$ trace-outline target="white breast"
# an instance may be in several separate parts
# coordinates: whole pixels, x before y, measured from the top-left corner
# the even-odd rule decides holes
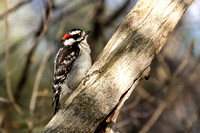
[[[80,51],[79,55],[73,65],[71,70],[68,74],[66,79],[61,87],[62,88],[60,98],[61,101],[64,97],[67,97],[72,93],[74,89],[76,89],[82,80],[86,75],[87,71],[90,69],[91,65],[91,57],[90,55],[91,51],[89,46],[85,40],[87,40],[86,39],[79,44]]]
[[[88,44],[86,43],[88,42],[83,41],[83,42],[79,44],[80,52],[80,53],[73,65],[73,66],[69,74],[68,73],[67,81],[69,88],[73,90],[80,84],[81,80],[85,77],[88,70],[90,69],[91,65],[91,59],[90,54],[91,52]]]

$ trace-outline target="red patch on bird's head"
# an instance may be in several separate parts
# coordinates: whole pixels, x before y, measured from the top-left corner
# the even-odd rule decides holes
[[[62,40],[64,40],[71,36],[71,34],[65,34],[62,38]]]

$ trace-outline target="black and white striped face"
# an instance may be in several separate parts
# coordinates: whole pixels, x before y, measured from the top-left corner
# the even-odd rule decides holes
[[[68,46],[72,45],[76,42],[78,42],[84,40],[86,36],[87,36],[89,32],[85,32],[80,29],[74,29],[65,34],[62,38],[62,43],[64,46]]]

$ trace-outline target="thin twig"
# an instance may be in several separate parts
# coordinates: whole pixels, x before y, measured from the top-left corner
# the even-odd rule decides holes
[[[172,76],[169,65],[168,65],[164,59],[164,55],[162,53],[157,56],[156,57],[156,58],[161,66],[162,66],[164,71],[168,78],[169,76],[170,80]]]
[[[137,93],[142,97],[148,101],[152,103],[156,101],[155,97],[148,93],[142,86],[138,86],[138,88],[136,90]]]
[[[10,100],[6,98],[2,97],[0,97],[0,102],[9,103],[10,103]]]
[[[116,106],[107,116],[101,123],[97,128],[98,129],[94,132],[97,132],[106,131],[106,133],[109,133],[110,130],[114,130],[112,129],[115,128],[115,123],[119,114],[120,110],[124,104],[125,102],[130,96],[132,92],[135,88],[139,82],[140,80],[144,79],[144,77],[150,72],[150,68],[149,66],[143,70],[138,77],[133,83],[130,87],[121,97],[118,104]]]
[[[49,0],[48,4],[49,8],[49,14],[47,15],[46,13],[46,9],[44,5],[45,4],[41,4],[43,5],[42,13],[43,11],[43,18],[42,20],[43,24],[42,29],[39,29],[42,31],[39,31],[40,33],[33,43],[32,42],[31,48],[24,54],[27,55],[28,55],[29,57],[30,53],[34,53],[31,51],[34,51],[38,44],[38,43],[45,34],[47,32],[48,28],[49,25],[52,17],[52,0]],[[47,17],[48,16],[48,20],[47,18],[45,18],[44,17],[46,17]],[[44,0],[40,0],[42,1]]]
[[[10,76],[12,76],[9,73],[9,67],[10,69],[9,64],[9,42],[8,38],[9,34],[8,30],[9,32],[7,13],[7,2],[5,2],[5,12],[6,10],[5,16],[5,20],[6,34],[5,41],[6,39],[5,43],[6,41],[5,52],[6,50],[5,54],[5,58],[6,64],[5,62],[6,74],[6,83],[7,93],[10,101],[17,112],[20,116],[23,116],[23,113],[20,107],[16,104],[14,96],[12,91],[11,82]]]
[[[63,15],[61,20],[60,25],[57,32],[56,37],[55,39],[60,37],[60,35],[61,37],[63,33],[64,33],[66,21],[67,19],[67,17]]]
[[[105,40],[103,35],[104,31],[104,22],[103,15],[105,7],[105,0],[100,0],[95,2],[94,12],[93,19],[93,31],[92,38],[95,43],[92,43],[90,46],[93,52],[91,54],[92,60],[93,60],[98,57],[97,56],[99,53],[99,49],[102,49],[103,48],[103,44],[99,45],[100,43],[97,45],[97,44],[99,41],[101,37],[103,41],[104,40]]]
[[[30,101],[30,105],[29,110],[30,108],[30,113],[33,113],[35,109],[35,105],[37,96],[40,83],[40,82],[42,75],[43,72],[46,64],[48,60],[51,55],[52,51],[52,47],[50,47],[47,52],[40,65],[38,69],[38,71],[36,75],[35,82],[33,87],[33,91],[32,96]]]
[[[162,101],[154,112],[150,119],[148,121],[141,129],[138,133],[146,133],[154,124],[158,119],[163,112],[166,108],[166,107],[172,103],[172,100],[173,102],[179,93],[180,95],[180,93],[183,89],[183,85],[179,85],[181,86],[177,86],[176,89],[176,91],[172,91],[163,102]],[[171,90],[175,90],[174,88],[169,89]]]
[[[19,98],[20,98],[21,92],[23,88],[24,83],[25,84],[27,77],[29,68],[31,64],[30,58],[31,58],[35,50],[38,45],[39,42],[46,33],[52,17],[52,0],[49,0],[48,4],[49,6],[49,15],[45,15],[43,16],[48,16],[48,19],[42,19],[47,21],[43,22],[42,20],[43,24],[42,29],[41,28],[39,32],[36,33],[39,33],[36,38],[34,42],[31,44],[31,48],[26,52],[24,56],[26,57],[25,66],[23,70],[22,75],[17,86],[15,93],[16,102],[18,102]],[[47,13],[44,11],[45,9],[44,7],[43,9],[43,13]]]
[[[166,99],[159,104],[157,108],[152,115],[145,125],[143,126],[139,132],[140,133],[146,133],[151,128],[161,115],[168,105],[169,105],[174,101],[178,94],[182,91],[184,87],[183,88],[183,84],[180,84],[180,82],[178,87],[177,85],[175,90],[174,87],[170,87],[171,84],[173,84],[173,81],[177,78],[178,74],[182,72],[185,66],[186,66],[189,59],[189,57],[192,51],[192,46],[193,48],[194,43],[191,43],[191,44],[188,49],[188,51],[186,55],[182,61],[173,74],[172,79],[171,77],[170,83],[166,86],[165,87],[170,91]],[[179,83],[177,82],[176,82],[177,84]]]
[[[199,116],[199,112],[197,112],[199,111],[195,112],[188,118],[184,127],[184,132],[187,133],[189,132],[189,130],[196,121],[198,120]]]
[[[125,112],[129,112],[127,111],[131,109],[138,104],[141,99],[141,95],[137,95],[134,99],[134,101],[129,104],[124,106],[121,111],[122,112],[127,113]],[[135,92],[137,90],[136,88]]]
[[[56,21],[62,19],[63,16],[65,16],[65,17],[69,15],[73,15],[73,14],[78,12],[76,11],[79,11],[84,8],[85,8],[86,5],[87,7],[89,3],[84,1],[80,1],[82,2],[76,2],[79,3],[74,5],[76,6],[74,6],[69,9],[68,4],[66,4],[66,5],[61,12],[54,16],[52,16],[54,17],[52,18],[54,23]]]
[[[6,115],[5,115],[7,110],[4,108],[0,110],[0,115],[1,113],[0,118],[0,128],[1,126],[0,131],[4,129],[3,128],[2,125],[5,119]]]
[[[49,19],[50,17],[49,21],[50,19],[52,24],[53,23],[60,19],[61,19],[62,16],[65,16],[66,19],[66,14],[72,15],[73,14],[77,12],[77,9],[80,10],[86,5],[88,5],[88,3],[86,2],[83,3],[83,2],[75,7],[73,7],[73,8],[69,10],[67,7],[67,6],[64,8],[62,12],[55,16],[52,16],[52,12],[53,8],[52,2],[50,2],[52,3],[48,5],[51,5],[48,7],[50,8],[49,13],[50,14]],[[32,49],[36,49],[32,47],[21,57],[20,58],[17,62],[19,62],[14,66],[15,67],[11,69],[9,73],[13,73],[18,68],[25,57],[28,58],[26,57],[30,57],[28,56],[33,54],[28,54],[32,51],[35,51]],[[42,31],[43,27],[42,25],[41,27],[40,27],[38,32],[36,32],[37,38],[41,38],[39,37]],[[37,43],[38,43],[40,39],[39,40],[35,39],[35,41],[30,45],[33,46],[37,45]],[[26,76],[26,71],[28,71],[25,66],[23,70],[25,71],[22,72],[24,76],[25,74]],[[31,63],[27,63],[27,59],[25,64],[29,64]],[[16,101],[18,101],[18,98],[16,98]],[[19,79],[22,79],[23,76],[21,76],[21,78]],[[57,36],[60,35],[59,33]],[[23,86],[21,88],[24,86],[22,85],[19,86]],[[50,6],[52,5],[52,7],[50,7]],[[21,82],[17,83],[20,84],[20,83]],[[29,65],[24,65],[27,66]],[[19,96],[14,96],[17,97]],[[36,45],[35,43],[36,41]],[[19,80],[21,81],[23,80],[21,80]],[[18,90],[17,88],[16,90]]]
[[[30,124],[29,126],[31,126],[28,128],[32,129],[33,127],[33,122],[32,117],[33,119],[36,103],[36,102],[38,94],[39,87],[43,72],[46,64],[51,55],[52,51],[52,47],[50,47],[47,52],[40,65],[38,69],[38,71],[36,75],[35,82],[33,87],[33,91],[32,96],[30,102],[29,110],[30,120]]]
[[[190,56],[194,47],[195,42],[193,39],[190,45],[187,50],[187,52],[184,58],[181,63],[175,71],[172,77],[173,79],[173,77],[177,77],[179,73],[181,73],[189,61]]]
[[[20,1],[15,5],[11,8],[9,9],[5,9],[8,10],[0,14],[0,19],[12,12],[19,8],[21,6],[31,1],[32,0],[23,0],[25,1]]]

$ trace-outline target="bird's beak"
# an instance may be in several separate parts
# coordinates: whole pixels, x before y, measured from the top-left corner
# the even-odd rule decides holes
[[[87,35],[93,32],[91,31],[86,31],[85,34]]]

